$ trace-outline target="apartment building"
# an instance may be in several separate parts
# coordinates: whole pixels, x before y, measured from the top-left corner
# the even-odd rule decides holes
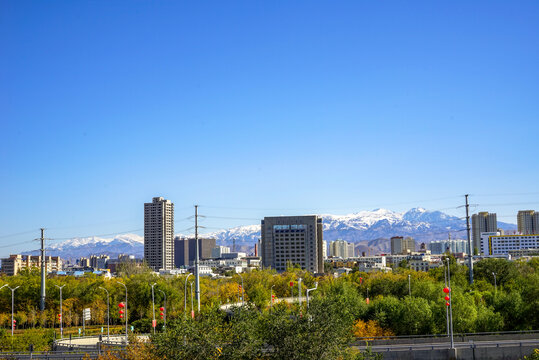
[[[174,268],[174,205],[170,200],[166,200],[162,197],[154,197],[151,203],[144,203],[144,258],[150,268],[157,272],[161,269],[166,270],[170,270]]]

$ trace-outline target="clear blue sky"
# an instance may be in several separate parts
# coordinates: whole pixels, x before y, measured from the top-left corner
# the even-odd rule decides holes
[[[514,222],[518,208],[539,209],[539,166],[537,147],[539,128],[539,1],[454,1],[450,2],[356,1],[216,1],[194,2],[166,1],[12,1],[0,2],[0,247],[0,256],[38,246],[21,243],[38,236],[38,232],[7,236],[46,227],[48,236],[56,238],[117,232],[143,228],[143,203],[161,195],[175,202],[177,220],[190,216],[193,203],[201,204],[201,214],[247,219],[205,219],[208,229],[255,223],[264,215],[307,213],[346,213],[381,207],[402,211],[418,205],[463,216],[459,195],[470,193],[477,210],[496,211],[503,221]],[[177,233],[192,225],[189,220],[176,223]]]

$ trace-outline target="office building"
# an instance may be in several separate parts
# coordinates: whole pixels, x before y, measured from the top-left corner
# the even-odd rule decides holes
[[[480,254],[483,255],[488,255],[488,249],[486,244],[488,244],[488,240],[490,236],[496,236],[505,235],[503,232],[499,231],[495,232],[482,232],[481,235],[481,247]]]
[[[262,266],[265,268],[272,268],[280,272],[285,271],[288,265],[298,265],[303,269],[315,273],[321,273],[324,271],[323,262],[323,235],[322,218],[315,215],[309,216],[292,216],[266,217],[261,222],[261,245],[260,252],[262,260]]]
[[[174,264],[176,268],[193,265],[196,257],[196,242],[194,238],[184,238],[176,237],[174,241],[175,245]],[[216,248],[216,239],[212,238],[198,238],[199,246],[199,259],[208,259],[212,258],[212,249]],[[225,253],[223,252],[221,255]]]
[[[344,258],[342,259],[350,258],[355,256],[355,248],[353,243],[349,243],[343,240],[337,240],[335,241],[331,241],[330,244],[330,256],[335,257]]]
[[[174,268],[174,205],[170,200],[166,200],[162,197],[154,197],[151,203],[144,203],[144,258],[151,269],[157,272],[162,269],[165,270],[170,270]]]
[[[328,256],[328,248],[327,241],[323,240],[322,243],[323,251],[323,255],[322,253],[323,260],[326,260]]]
[[[390,241],[391,245],[391,254],[404,254],[410,253],[415,251],[415,240],[411,237],[394,236],[395,237],[391,237]]]
[[[529,235],[497,235],[485,236],[483,239],[484,243],[483,246],[485,250],[485,255],[500,255],[509,254],[510,251],[528,249],[539,249],[539,235]]]
[[[229,253],[230,253],[230,248],[226,246],[216,246],[218,247],[214,247],[211,251],[211,258],[216,259],[221,258],[222,256],[222,254]]]
[[[496,213],[480,212],[477,214],[472,214],[472,245],[473,249],[471,249],[472,253],[476,251],[479,253],[481,248],[481,233],[486,232],[497,232],[497,217]]]
[[[468,254],[469,253],[467,240],[448,239],[446,240],[439,240],[433,241],[428,244],[429,249],[433,255],[437,255],[442,254],[448,252],[452,254],[457,253],[464,253]]]
[[[539,234],[539,212],[532,210],[520,210],[517,215],[517,228],[519,233],[523,235],[534,234]]]

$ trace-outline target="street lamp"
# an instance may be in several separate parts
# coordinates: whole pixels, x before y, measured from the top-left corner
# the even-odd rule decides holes
[[[301,286],[302,278],[299,278],[298,281],[298,298],[299,306],[301,309]]]
[[[14,326],[15,322],[14,317],[14,293],[16,289],[20,287],[20,286],[13,288],[9,287],[6,283],[6,285],[2,286],[2,289],[4,286],[10,289],[12,293],[12,305],[11,324],[11,334],[13,338]]]
[[[496,294],[497,292],[497,288],[496,279],[496,275],[493,271],[492,274],[494,277],[495,292]]]
[[[450,331],[449,326],[450,328],[449,321],[449,309],[447,305],[446,308],[446,330],[448,338],[450,335]],[[445,265],[442,260],[442,264],[444,269],[444,287],[447,287],[447,272],[448,272],[445,267]],[[449,270],[449,267],[448,268]]]
[[[239,277],[240,275],[242,286],[241,284],[241,288],[242,306],[244,305],[244,287],[243,278],[241,274],[242,273],[238,273]]]
[[[62,303],[62,289],[65,285],[65,284],[61,286],[55,285],[58,289],[59,287],[60,295],[60,314],[59,316],[60,324],[61,338],[63,338],[63,325],[62,327],[63,322],[63,318]]]
[[[310,289],[307,289],[306,292],[307,307],[309,308],[309,292],[317,289],[318,283],[319,282],[315,282],[315,287]]]
[[[110,336],[109,327],[110,319],[109,302],[109,294],[108,290],[103,287],[98,287],[103,290],[107,293],[107,339],[110,340]]]
[[[191,280],[190,284],[191,292],[191,316],[194,320],[194,310],[193,293],[193,283]]]
[[[411,298],[411,276],[409,273],[408,277],[409,289],[409,295]]]
[[[154,287],[156,284],[157,283],[153,283],[152,285],[151,283],[152,295],[152,311],[153,315],[152,324],[153,332],[155,335],[155,329],[156,325],[155,314],[154,297]]]
[[[125,284],[119,281],[115,281],[118,283],[124,286],[125,290],[125,339],[126,345],[128,342],[128,321],[127,302],[128,298],[127,287]]]
[[[184,315],[186,318],[186,305],[187,287],[187,282],[188,278],[193,274],[191,273],[189,273],[186,278],[185,280],[184,293]]]
[[[166,331],[166,293],[163,291],[159,289],[158,290],[163,294],[164,298],[163,314],[164,318],[164,328]]]
[[[448,287],[451,294],[449,297],[450,298],[449,301],[450,325],[451,339],[451,346],[452,350],[454,347],[453,330],[452,311],[452,296],[450,278],[450,272],[449,259],[447,256],[446,260],[448,269]]]

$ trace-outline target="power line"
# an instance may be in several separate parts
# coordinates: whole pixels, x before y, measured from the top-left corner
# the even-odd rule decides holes
[[[10,234],[0,236],[0,238],[14,237],[15,236],[23,235],[36,232],[39,231],[39,228],[35,229],[22,232]]]

